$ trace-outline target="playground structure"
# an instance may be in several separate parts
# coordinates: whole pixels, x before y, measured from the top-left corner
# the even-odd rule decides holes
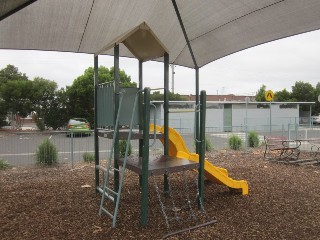
[[[199,76],[197,67],[196,72],[196,87],[197,95],[195,113],[195,133],[196,153],[192,154],[187,149],[181,136],[168,126],[169,118],[169,55],[167,50],[145,22],[121,35],[96,54],[94,59],[95,77],[95,176],[96,191],[102,194],[99,214],[105,213],[111,217],[113,227],[115,227],[121,197],[121,193],[125,177],[125,171],[128,169],[139,174],[141,193],[141,212],[140,221],[142,226],[146,226],[148,221],[148,177],[156,175],[163,175],[163,186],[165,194],[170,195],[168,173],[179,172],[187,170],[197,170],[198,174],[197,185],[198,189],[197,200],[199,209],[204,209],[204,176],[220,184],[225,184],[231,188],[240,189],[244,195],[248,193],[248,187],[246,181],[236,181],[228,177],[226,170],[214,166],[205,159],[205,128],[206,106],[206,92],[201,90],[200,101],[198,84]],[[150,88],[143,88],[142,73],[142,62],[164,57],[164,125],[159,132],[153,123],[150,129],[150,92]],[[139,61],[139,88],[121,88],[119,78],[119,46],[120,42],[125,45]],[[102,85],[98,85],[98,53],[114,47],[114,82]],[[106,166],[101,166],[99,158],[99,136],[112,138],[112,147]],[[161,140],[163,144],[163,155],[154,159],[149,157],[149,142],[151,138]],[[139,156],[135,158],[128,158],[129,144],[132,139],[139,140]],[[119,146],[119,140],[127,140],[125,157],[120,159]],[[107,210],[105,206],[105,201],[110,201],[114,206],[113,211]],[[100,186],[100,170],[103,174],[103,184]],[[130,126],[125,130],[120,130],[120,126]],[[215,220],[205,224],[213,224]]]

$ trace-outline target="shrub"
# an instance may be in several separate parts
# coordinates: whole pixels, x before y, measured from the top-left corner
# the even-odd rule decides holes
[[[41,118],[36,117],[35,120],[36,125],[37,127],[40,131],[44,131],[45,129],[45,125],[43,119]]]
[[[236,135],[231,135],[229,138],[229,147],[234,150],[239,150],[242,145],[242,141],[240,137]]]
[[[95,155],[91,153],[86,152],[83,154],[83,158],[84,162],[89,163],[96,161],[95,160]]]
[[[120,155],[121,157],[125,157],[126,148],[127,142],[126,140],[120,140],[119,143],[119,147]],[[129,143],[128,156],[132,155],[131,154],[132,148],[130,141]]]
[[[259,138],[257,133],[253,131],[251,131],[250,133],[249,131],[248,138],[248,146],[251,147],[258,147],[259,145]]]
[[[53,165],[57,163],[58,159],[58,152],[55,145],[48,139],[46,139],[39,145],[36,154],[36,160],[38,164],[45,165]]]
[[[210,152],[214,149],[213,148],[212,144],[209,138],[205,137],[205,145],[206,151]]]
[[[10,168],[11,167],[9,163],[7,163],[7,161],[3,159],[0,159],[0,170],[4,170]]]

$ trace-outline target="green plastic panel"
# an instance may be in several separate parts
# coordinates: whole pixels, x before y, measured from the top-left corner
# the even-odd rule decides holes
[[[114,86],[113,82],[109,82],[111,83],[99,84],[97,91],[97,99],[98,97],[97,110],[98,110],[97,117],[98,128],[104,128],[109,127],[114,125]],[[130,124],[131,116],[136,95],[138,88],[120,88],[120,92],[123,92],[123,97],[122,104],[120,112],[120,116],[119,125],[121,126]],[[133,123],[135,125],[139,124],[139,117],[138,115],[140,106],[137,106],[134,114],[134,118]]]
[[[97,92],[97,96],[98,100],[97,109],[98,113],[97,114],[98,120],[97,118],[98,128],[104,128],[109,126],[113,126],[114,116],[114,87],[113,82],[110,83],[100,84],[98,87]]]
[[[130,125],[131,118],[134,104],[136,95],[139,90],[138,88],[119,88],[121,89],[119,90],[124,92],[120,114],[119,126],[120,125]],[[133,123],[133,127],[134,126],[139,124],[139,110],[141,106],[140,107],[139,104],[136,107],[134,115]]]

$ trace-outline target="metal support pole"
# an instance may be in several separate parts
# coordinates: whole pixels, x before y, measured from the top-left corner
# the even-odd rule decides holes
[[[114,124],[114,128],[116,127],[116,117],[118,113],[119,107],[119,93],[120,89],[119,84],[120,81],[119,76],[119,45],[116,45],[114,48],[114,95]],[[119,159],[119,137],[118,131],[119,133],[119,128],[117,127],[118,128],[113,130],[116,135],[114,146],[114,167],[115,169],[119,169],[118,161]],[[115,170],[114,171],[114,191],[118,193],[119,185],[119,171]],[[115,201],[113,202],[116,202],[116,198]]]
[[[97,97],[98,91],[98,85],[99,81],[98,74],[98,56],[94,56],[94,139],[95,159],[95,192],[98,193],[97,187],[99,186],[99,170],[97,167],[99,164],[99,147],[98,128],[98,103],[98,95]]]
[[[75,133],[71,132],[71,162],[72,170],[74,167],[74,134]]]
[[[174,94],[174,73],[175,75],[174,66],[175,68],[174,64],[171,64],[172,78],[172,94]]]
[[[246,110],[245,115],[246,113],[245,120],[245,152],[247,152],[248,148],[248,119],[247,115],[248,117],[247,111],[248,107],[249,97],[246,97],[245,100],[246,106]]]
[[[150,89],[145,87],[144,92],[144,109],[143,113],[144,117],[143,136],[143,154],[142,165],[141,186],[141,222],[142,226],[146,226],[147,224],[148,210],[148,177],[149,155],[149,131],[150,125],[149,127],[150,117]]]
[[[198,178],[199,194],[199,205],[198,203],[199,208],[203,208],[204,206],[204,171],[205,151],[205,138],[206,118],[206,91],[202,90],[204,91],[201,91],[200,108],[200,140],[199,163],[199,168],[198,172],[199,172]]]
[[[310,107],[309,118],[309,126],[311,129],[312,125],[312,107],[310,103]]]
[[[170,54],[166,53],[164,55],[164,156],[167,157],[169,152],[168,150],[169,144],[169,134],[168,130],[169,120],[169,74],[169,55]],[[169,184],[166,173],[164,176],[164,192],[169,192]]]
[[[143,107],[142,109],[143,99],[142,92],[140,92],[139,95],[139,106],[139,130],[142,131],[143,129],[144,124],[143,121],[144,121],[143,114]],[[143,63],[140,59],[139,64],[139,91],[142,90],[143,84]],[[141,158],[143,155],[143,139],[139,139],[139,157]],[[139,175],[139,185],[142,186],[142,177],[143,176]]]
[[[195,80],[196,86],[195,84],[196,92],[196,99],[195,103],[197,107],[199,104],[199,69],[197,66],[195,69],[195,74],[196,82]],[[195,124],[196,128],[195,129],[196,132],[195,133],[196,139],[199,139],[200,134],[199,133],[199,112],[196,112],[195,117]],[[199,144],[196,140],[195,142],[196,146],[196,153],[199,154],[200,146],[200,142]]]

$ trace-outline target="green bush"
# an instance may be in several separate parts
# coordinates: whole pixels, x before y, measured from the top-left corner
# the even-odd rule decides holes
[[[119,143],[119,147],[120,155],[121,157],[125,157],[126,148],[127,142],[126,140],[120,140]],[[130,141],[129,143],[128,156],[130,156],[132,151],[132,147]]]
[[[45,125],[43,119],[41,118],[36,117],[35,120],[36,125],[37,127],[40,131],[44,131],[45,129]]]
[[[251,147],[258,147],[259,145],[259,138],[257,133],[253,131],[251,131],[250,133],[249,131],[248,138],[248,146]]]
[[[95,160],[95,155],[91,153],[86,152],[83,154],[83,158],[84,162],[89,163],[96,161]]]
[[[213,149],[212,143],[211,143],[210,139],[206,137],[205,140],[205,147],[207,152],[211,152]]]
[[[0,170],[5,170],[11,167],[9,163],[7,163],[7,161],[3,159],[0,159]]]
[[[56,164],[58,160],[58,152],[55,145],[48,139],[46,139],[39,145],[36,154],[36,160],[38,164],[44,165],[48,165],[48,166]]]
[[[240,150],[240,148],[242,145],[242,141],[240,137],[236,135],[231,135],[229,138],[229,145],[230,149],[236,150]]]

